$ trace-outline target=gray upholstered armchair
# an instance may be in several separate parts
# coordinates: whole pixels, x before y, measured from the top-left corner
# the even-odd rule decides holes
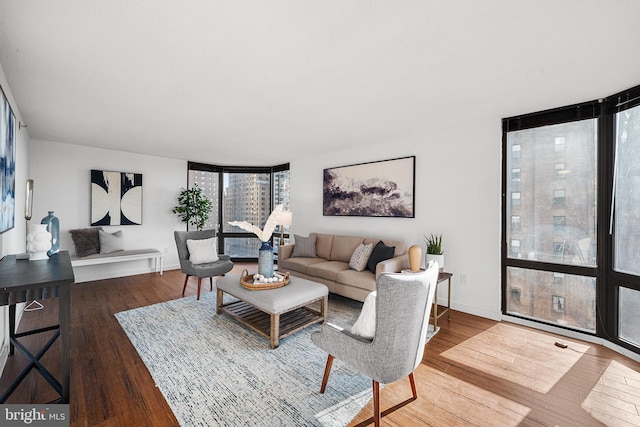
[[[202,278],[209,278],[211,291],[213,283],[212,278],[215,276],[223,275],[232,270],[233,264],[229,255],[217,254],[218,260],[212,262],[198,263],[193,263],[190,259],[190,255],[187,240],[197,240],[210,239],[216,236],[215,230],[202,230],[200,231],[174,231],[174,237],[176,242],[181,271],[186,274],[182,295],[184,296],[189,277],[193,276],[198,278],[197,297],[198,301],[200,297],[201,285]]]
[[[387,384],[409,376],[414,399],[417,395],[413,373],[422,360],[431,309],[438,277],[438,265],[434,261],[425,272],[405,274],[401,273],[384,273],[377,278],[376,315],[376,327],[373,339],[367,339],[350,334],[351,326],[346,324],[343,329],[330,324],[324,324],[321,330],[312,334],[311,339],[318,346],[329,353],[320,392],[324,393],[334,357],[340,359],[348,366],[373,380],[374,420],[376,426],[380,425],[379,383]]]

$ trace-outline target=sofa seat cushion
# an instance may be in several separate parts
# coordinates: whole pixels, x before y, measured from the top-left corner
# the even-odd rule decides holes
[[[321,258],[313,257],[314,258],[306,257],[298,257],[294,258],[289,258],[282,260],[278,260],[278,266],[280,270],[284,271],[291,270],[303,273],[307,273],[307,270],[310,265],[326,262],[326,260]]]
[[[351,286],[370,291],[376,290],[376,282],[375,275],[371,271],[367,270],[359,272],[352,269],[348,269],[350,270],[341,271],[337,274],[336,281],[340,284]]]
[[[310,275],[329,280],[336,281],[337,275],[341,272],[345,270],[351,270],[347,262],[337,261],[326,261],[324,262],[318,263],[308,266],[306,273]]]

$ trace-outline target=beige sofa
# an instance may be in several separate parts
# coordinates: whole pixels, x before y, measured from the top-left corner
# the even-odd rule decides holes
[[[313,233],[316,237],[316,257],[291,257],[295,244],[283,245],[278,248],[278,267],[280,271],[290,271],[291,275],[322,283],[328,287],[329,292],[341,295],[355,300],[364,301],[368,294],[376,289],[376,277],[383,272],[398,272],[409,267],[408,256],[406,252],[406,246],[403,242],[377,238]],[[374,247],[381,240],[388,246],[396,246],[393,258],[377,263],[375,276],[370,270],[357,271],[349,267],[349,262],[354,251],[361,243],[367,244],[372,243]]]

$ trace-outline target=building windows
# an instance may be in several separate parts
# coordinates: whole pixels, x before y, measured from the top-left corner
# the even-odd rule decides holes
[[[554,170],[555,174],[554,175],[556,179],[560,179],[564,177],[567,173],[566,167],[565,163],[556,163],[554,166]]]
[[[565,190],[563,189],[558,189],[553,191],[553,206],[557,208],[560,207],[564,207],[565,205]]]
[[[514,257],[519,257],[520,251],[520,240],[516,239],[513,239],[512,238],[510,248],[511,246],[511,255]]]
[[[563,256],[565,252],[566,243],[564,242],[554,242],[553,245],[553,249],[554,257],[557,259],[562,259]]]
[[[555,216],[553,217],[554,231],[556,232],[560,232],[564,231],[565,224],[566,220],[566,216]]]
[[[521,289],[519,288],[511,288],[510,293],[510,301],[513,303],[520,303],[521,301]]]
[[[518,215],[512,215],[511,218],[511,230],[513,231],[517,231],[521,229],[521,217]]]
[[[555,152],[564,152],[565,150],[565,137],[556,137],[554,140],[554,146]]]
[[[553,273],[553,281],[555,286],[562,286],[564,283],[564,274],[560,273]]]
[[[521,155],[521,145],[519,144],[513,144],[512,147],[511,153],[512,159],[520,159]]]
[[[552,298],[552,303],[553,309],[555,312],[559,312],[564,313],[565,309],[565,298],[561,296],[553,295]]]
[[[521,179],[521,169],[519,168],[513,168],[512,170],[511,177],[512,181],[517,182],[519,182]]]
[[[517,207],[521,206],[521,193],[519,192],[512,192],[511,197],[511,206],[513,207]]]

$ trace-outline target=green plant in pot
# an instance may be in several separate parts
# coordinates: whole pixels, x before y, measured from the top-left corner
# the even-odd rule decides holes
[[[196,227],[196,230],[201,230],[210,216],[213,206],[213,202],[204,195],[201,188],[196,185],[189,189],[182,189],[178,197],[178,205],[173,208],[171,212],[178,216],[183,223]]]
[[[426,244],[426,262],[433,260],[437,261],[439,266],[440,270],[443,270],[444,264],[444,253],[442,249],[442,234],[437,235],[431,234],[428,236],[424,235],[425,240]]]

